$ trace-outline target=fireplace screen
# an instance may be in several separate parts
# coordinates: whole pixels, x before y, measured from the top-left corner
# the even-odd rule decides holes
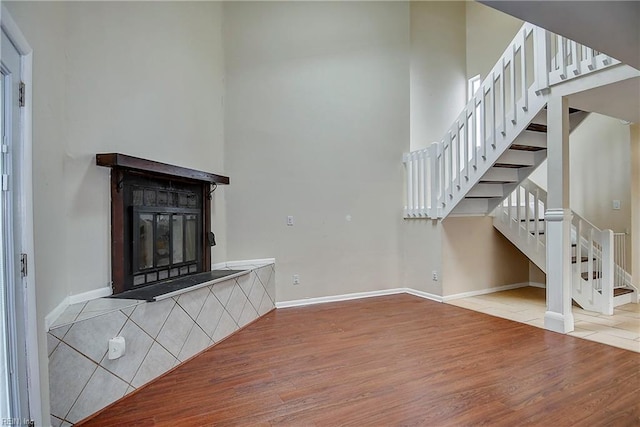
[[[167,281],[174,285],[173,279],[211,271],[211,247],[216,242],[210,226],[212,193],[216,185],[229,185],[229,177],[117,153],[96,154],[96,165],[111,167],[111,265],[113,294],[120,294],[132,289]]]
[[[130,200],[132,246],[131,268],[132,276],[131,285],[135,287],[146,285],[176,277],[202,272],[202,192],[199,186],[181,182],[165,181],[154,181],[148,178],[137,177],[128,181],[130,185],[125,185],[125,200]]]

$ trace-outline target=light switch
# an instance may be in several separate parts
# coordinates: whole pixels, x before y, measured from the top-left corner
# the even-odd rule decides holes
[[[621,208],[621,204],[620,200],[613,200],[612,205],[613,209],[616,210],[620,210]]]

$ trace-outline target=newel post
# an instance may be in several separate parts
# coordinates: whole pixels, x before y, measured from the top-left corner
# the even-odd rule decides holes
[[[614,293],[613,289],[614,279],[614,234],[612,230],[603,230],[601,233],[601,250],[602,264],[601,290],[603,298],[603,305],[601,309],[602,314],[609,315],[613,315],[614,305],[613,306]]]
[[[547,309],[545,313],[544,324],[546,329],[562,333],[567,333],[574,330],[574,321],[571,308],[572,300],[571,227],[572,214],[570,207],[569,141],[569,122],[568,99],[564,97],[551,97],[548,102],[547,119],[548,126],[547,141],[548,162],[547,166],[548,184],[548,193],[545,217],[547,241],[546,246],[546,260],[547,272],[546,295]]]

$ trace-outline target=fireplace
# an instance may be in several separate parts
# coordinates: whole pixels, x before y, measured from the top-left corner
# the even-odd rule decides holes
[[[229,184],[227,177],[119,154],[96,154],[96,164],[111,167],[111,221],[112,285],[114,295],[135,289],[196,275],[211,270],[211,246],[216,244],[210,225],[210,207],[211,193],[218,184]]]

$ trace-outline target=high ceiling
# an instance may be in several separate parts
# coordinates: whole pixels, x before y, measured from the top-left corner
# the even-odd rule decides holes
[[[640,1],[496,1],[479,0],[479,2],[523,20],[529,22],[593,48],[636,68],[640,70]]]

